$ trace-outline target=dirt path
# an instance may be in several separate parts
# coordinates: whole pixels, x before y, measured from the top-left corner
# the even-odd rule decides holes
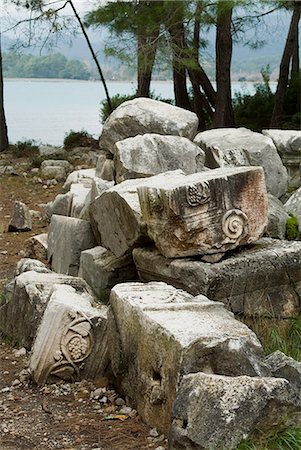
[[[12,344],[3,335],[0,339],[0,450],[40,450],[57,449],[80,450],[88,449],[121,450],[166,449],[166,441],[163,436],[157,435],[156,430],[151,430],[142,423],[134,410],[127,414],[119,414],[121,406],[115,405],[122,402],[110,387],[107,380],[101,380],[96,384],[87,381],[73,384],[64,383],[40,388],[31,384],[24,371],[28,361],[28,355],[19,356]],[[0,175],[0,295],[5,284],[13,278],[17,261],[21,258],[25,240],[34,235],[47,232],[47,226],[38,219],[33,219],[33,231],[21,233],[8,233],[7,229],[14,200],[24,201],[31,210],[41,211],[40,205],[53,199],[57,193],[61,192],[61,184],[46,189],[43,183],[35,182],[32,177],[23,175],[26,168],[25,163],[17,175]],[[94,396],[98,389],[102,389],[101,394]]]

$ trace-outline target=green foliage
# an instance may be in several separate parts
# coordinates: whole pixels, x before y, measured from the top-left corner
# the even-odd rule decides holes
[[[242,441],[236,450],[296,450],[301,449],[301,428],[294,427],[287,427],[283,426],[273,430],[269,434],[265,434],[257,432],[254,436],[251,437],[246,440]]]
[[[274,102],[274,95],[271,91],[269,84],[269,65],[266,68],[261,70],[263,82],[255,85],[256,90],[254,95],[236,93],[234,98],[233,105],[236,126],[243,126],[249,128],[254,131],[261,131],[265,128],[269,128]]]
[[[292,214],[290,214],[290,216],[286,223],[286,238],[289,240],[293,240],[298,239],[299,235],[299,227],[297,218]]]
[[[45,56],[34,56],[11,52],[11,53],[3,53],[3,73],[4,77],[33,78],[50,78],[73,79],[79,79],[88,80],[91,75],[85,64],[77,60],[68,60],[66,57],[59,53],[52,54]]]
[[[90,147],[98,149],[98,141],[91,136],[88,132],[84,130],[77,132],[73,130],[69,130],[71,131],[65,135],[64,142],[64,147],[66,150],[70,150],[76,147]]]
[[[19,158],[24,157],[33,157],[39,153],[39,148],[36,144],[34,140],[28,140],[24,141],[18,141],[15,145],[11,145],[10,147],[11,151],[15,157]]]

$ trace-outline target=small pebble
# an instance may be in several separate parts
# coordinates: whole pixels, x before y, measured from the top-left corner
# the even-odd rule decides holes
[[[125,401],[121,398],[119,398],[121,397],[117,398],[115,402],[116,406],[123,406],[125,405]]]
[[[26,355],[26,349],[23,347],[18,350],[14,350],[14,352],[13,350],[14,356],[18,357]]]
[[[132,411],[132,408],[125,406],[124,406],[120,409],[119,413],[120,411],[120,414],[130,415]]]
[[[159,434],[156,428],[154,428],[150,430],[149,435],[152,437],[158,437],[159,435]]]
[[[108,400],[106,396],[102,397],[99,401],[101,403],[106,404]]]
[[[17,386],[21,384],[20,380],[19,379],[15,379],[12,383],[12,386]]]

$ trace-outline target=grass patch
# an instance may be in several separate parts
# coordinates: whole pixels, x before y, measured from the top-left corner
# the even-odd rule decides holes
[[[27,140],[25,141],[19,141],[15,144],[10,146],[10,149],[13,155],[18,158],[25,157],[32,157],[39,154],[39,148],[36,142],[32,140]]]
[[[299,238],[299,227],[297,218],[292,214],[290,214],[290,216],[287,221],[286,224],[286,238],[289,240],[295,240]]]
[[[259,339],[262,345],[264,350],[267,355],[278,350],[300,362],[301,360],[301,315],[295,318],[283,320],[279,320],[266,318],[252,318],[254,319],[244,318],[243,322],[253,330]]]
[[[243,441],[239,445],[235,450],[301,450],[301,428],[283,428],[281,427],[276,430],[271,431],[269,434],[262,434],[257,432],[257,435]]]

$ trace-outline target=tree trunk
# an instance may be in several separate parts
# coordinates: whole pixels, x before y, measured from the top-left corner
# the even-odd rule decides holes
[[[0,151],[4,151],[8,146],[8,139],[7,128],[4,109],[3,87],[3,81],[2,62],[1,41],[1,33],[0,35]]]
[[[176,105],[185,109],[192,110],[188,94],[187,85],[187,73],[184,61],[186,45],[185,40],[185,32],[183,20],[182,2],[171,2],[173,8],[175,9],[174,16],[177,16],[173,23],[169,27],[169,32],[171,37],[172,51],[172,56],[173,76],[175,99]]]
[[[274,100],[274,106],[270,124],[270,128],[277,128],[281,127],[286,92],[288,87],[289,75],[290,64],[294,51],[296,43],[296,39],[298,36],[298,26],[300,18],[300,11],[301,5],[300,0],[296,0],[298,1],[294,1],[294,8],[289,30],[280,66],[278,82]]]
[[[158,39],[159,33],[159,26],[152,36],[147,36],[140,34],[137,37],[137,62],[138,68],[137,73],[138,81],[137,95],[140,97],[150,97],[150,86],[153,68],[155,60]]]
[[[216,107],[213,119],[213,127],[230,127],[234,126],[234,114],[232,106],[231,91],[231,79],[230,75],[232,52],[233,42],[232,44],[231,23],[233,4],[224,0],[220,0],[217,5],[217,20],[216,43],[216,80],[217,86]]]

